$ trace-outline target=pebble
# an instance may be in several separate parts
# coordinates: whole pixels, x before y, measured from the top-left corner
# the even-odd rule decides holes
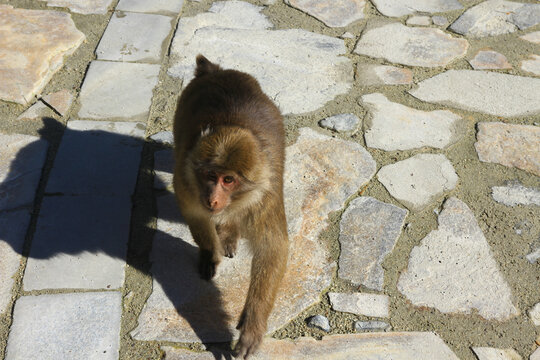
[[[325,316],[320,315],[316,315],[311,317],[307,320],[307,324],[309,327],[316,328],[320,329],[328,333],[331,329],[330,324],[328,320]]]
[[[511,64],[507,60],[505,56],[497,52],[490,50],[481,50],[475,55],[473,59],[468,61],[475,70],[496,69],[510,69],[512,68]]]
[[[360,120],[357,116],[353,114],[348,113],[346,114],[340,114],[329,117],[321,120],[319,123],[320,126],[337,132],[346,132],[355,130],[358,126]]]
[[[389,317],[389,297],[386,295],[363,293],[354,293],[350,294],[329,292],[328,294],[332,309],[336,311],[345,312],[372,317]]]
[[[357,321],[354,323],[355,329],[355,331],[360,332],[370,332],[387,331],[391,330],[391,325],[386,322],[382,321]]]
[[[326,0],[285,0],[285,3],[302,11],[316,18],[321,21],[326,25],[330,27],[345,27],[353,22],[364,18],[364,11],[366,4],[366,0],[334,0],[330,1]]]

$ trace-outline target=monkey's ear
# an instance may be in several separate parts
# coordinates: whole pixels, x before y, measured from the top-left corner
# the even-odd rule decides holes
[[[210,73],[220,70],[220,68],[218,65],[211,62],[205,57],[203,55],[199,54],[196,58],[196,62],[197,66],[195,70],[195,77],[197,77]]]

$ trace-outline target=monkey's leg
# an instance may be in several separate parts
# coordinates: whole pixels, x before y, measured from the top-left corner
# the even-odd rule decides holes
[[[208,219],[193,217],[186,217],[186,221],[189,226],[192,235],[195,241],[198,245],[200,249],[199,258],[199,272],[202,278],[206,280],[213,278],[216,273],[216,269],[221,260],[223,253],[221,245],[214,225]]]
[[[233,223],[229,223],[227,224],[222,224],[217,226],[216,229],[222,245],[224,251],[224,255],[232,259],[236,255],[238,241],[240,237],[237,225]]]

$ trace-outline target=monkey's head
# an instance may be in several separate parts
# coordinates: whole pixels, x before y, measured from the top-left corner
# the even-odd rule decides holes
[[[214,214],[235,206],[246,207],[245,200],[254,198],[252,191],[259,191],[264,188],[265,178],[264,174],[265,162],[257,140],[250,130],[234,126],[221,126],[216,128],[204,130],[191,155],[197,180],[200,190],[201,203],[207,210]]]

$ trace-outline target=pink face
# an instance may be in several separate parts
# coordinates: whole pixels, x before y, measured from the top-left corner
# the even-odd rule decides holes
[[[239,183],[238,179],[232,174],[222,174],[211,171],[207,171],[203,172],[205,188],[202,201],[204,206],[214,213],[220,212],[230,204],[231,200],[231,196],[238,187]]]

